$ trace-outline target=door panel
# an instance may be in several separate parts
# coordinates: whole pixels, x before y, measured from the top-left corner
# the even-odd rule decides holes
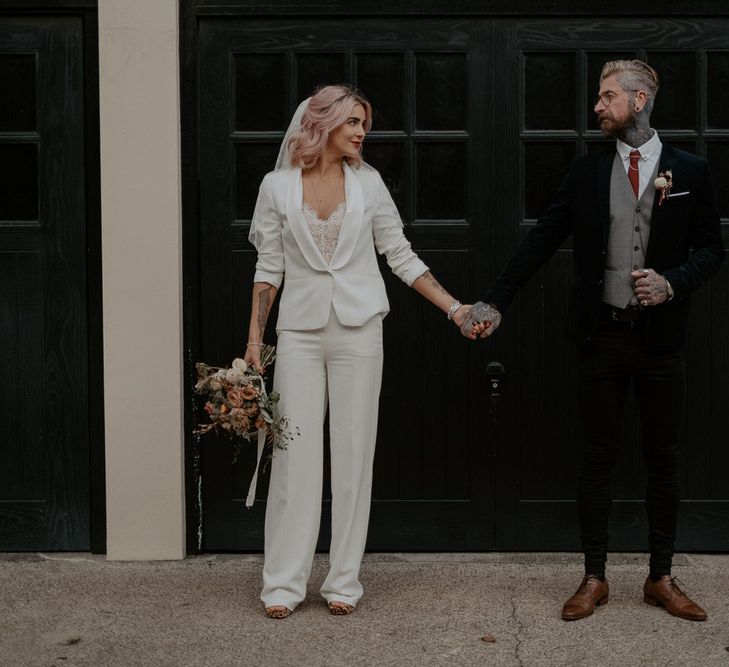
[[[0,344],[0,367],[4,376],[0,388],[0,456],[5,463],[0,469],[0,550],[89,550],[89,535],[86,251],[82,74],[82,19],[45,17],[36,19],[3,18],[0,34],[0,85],[4,100],[0,108]]]
[[[497,33],[498,52],[505,54],[503,66],[496,68],[495,88],[505,91],[504,115],[495,122],[502,131],[494,136],[494,149],[506,156],[505,174],[519,174],[521,196],[498,197],[497,254],[501,265],[550,201],[572,158],[605,145],[592,113],[601,66],[608,59],[640,57],[657,67],[662,83],[651,120],[665,142],[710,158],[723,217],[729,216],[725,184],[729,175],[729,164],[714,147],[729,145],[729,122],[712,97],[712,75],[727,67],[728,24],[714,21],[531,21],[507,21]],[[581,450],[576,403],[575,351],[562,340],[567,300],[571,287],[571,239],[527,285],[507,313],[498,335],[504,363],[510,371],[508,395],[503,402],[504,425],[497,437],[497,543],[501,548],[579,550],[576,486]],[[726,410],[720,407],[729,404],[725,346],[729,325],[726,315],[727,268],[693,297],[688,363],[688,394],[681,455],[683,504],[678,549],[725,549],[729,535],[729,482],[712,471],[726,466]],[[646,479],[640,447],[640,422],[632,395],[622,418],[622,449],[612,488],[616,504],[612,518],[611,549],[646,550],[647,526],[643,502]],[[506,191],[510,184],[501,181],[499,191]],[[530,406],[529,418],[524,420],[524,406]]]
[[[486,255],[481,242],[484,205],[478,183],[490,169],[482,143],[484,96],[467,84],[478,80],[488,56],[487,45],[471,23],[421,21],[416,32],[411,21],[365,20],[353,34],[346,22],[326,21],[314,26],[295,21],[227,22],[210,20],[200,26],[201,117],[200,128],[201,247],[203,304],[201,316],[202,358],[222,365],[244,350],[255,252],[246,239],[260,179],[273,167],[282,137],[298,101],[322,83],[346,81],[360,86],[374,103],[375,123],[365,148],[365,158],[380,170],[403,217],[410,241],[439,279],[457,295],[471,293]],[[464,345],[456,329],[443,316],[393,276],[382,261],[392,311],[384,325],[385,361],[369,549],[484,549],[490,547],[488,476],[478,420],[477,347]],[[247,449],[233,466],[227,442],[208,437],[202,444],[204,549],[261,549],[267,475],[262,478],[254,511],[243,510],[243,500],[254,463],[253,452]],[[328,501],[325,505],[320,547],[328,545]],[[324,496],[329,496],[327,471]]]

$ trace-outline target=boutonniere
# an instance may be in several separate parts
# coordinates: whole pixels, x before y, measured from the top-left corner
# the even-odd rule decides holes
[[[664,172],[660,172],[654,182],[655,188],[660,192],[659,207],[670,194],[673,185],[672,176],[672,170],[667,170]]]

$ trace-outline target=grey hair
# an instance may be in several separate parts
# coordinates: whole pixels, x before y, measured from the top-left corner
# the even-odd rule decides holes
[[[632,102],[635,96],[635,91],[642,90],[646,92],[647,100],[644,108],[647,114],[651,113],[657,92],[660,84],[657,72],[649,64],[637,59],[631,60],[618,60],[606,62],[600,76],[600,82],[611,75],[615,76],[622,89],[629,93]]]

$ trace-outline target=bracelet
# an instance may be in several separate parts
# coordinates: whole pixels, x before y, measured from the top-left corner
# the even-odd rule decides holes
[[[447,314],[447,318],[449,321],[452,320],[453,316],[459,308],[463,305],[460,301],[456,300],[455,300],[451,306]]]
[[[261,347],[265,345],[264,343],[258,342],[248,342],[246,345],[246,347],[253,346],[257,346]]]

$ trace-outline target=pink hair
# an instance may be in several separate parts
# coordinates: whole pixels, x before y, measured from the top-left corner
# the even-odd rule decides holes
[[[330,134],[347,121],[352,114],[354,106],[359,104],[364,108],[365,114],[364,128],[367,133],[372,126],[372,114],[371,105],[358,90],[342,85],[327,85],[319,89],[309,100],[308,107],[302,117],[301,128],[290,137],[288,146],[292,166],[307,169],[313,167],[322,155]],[[361,157],[345,158],[345,160],[357,169],[362,163]]]

